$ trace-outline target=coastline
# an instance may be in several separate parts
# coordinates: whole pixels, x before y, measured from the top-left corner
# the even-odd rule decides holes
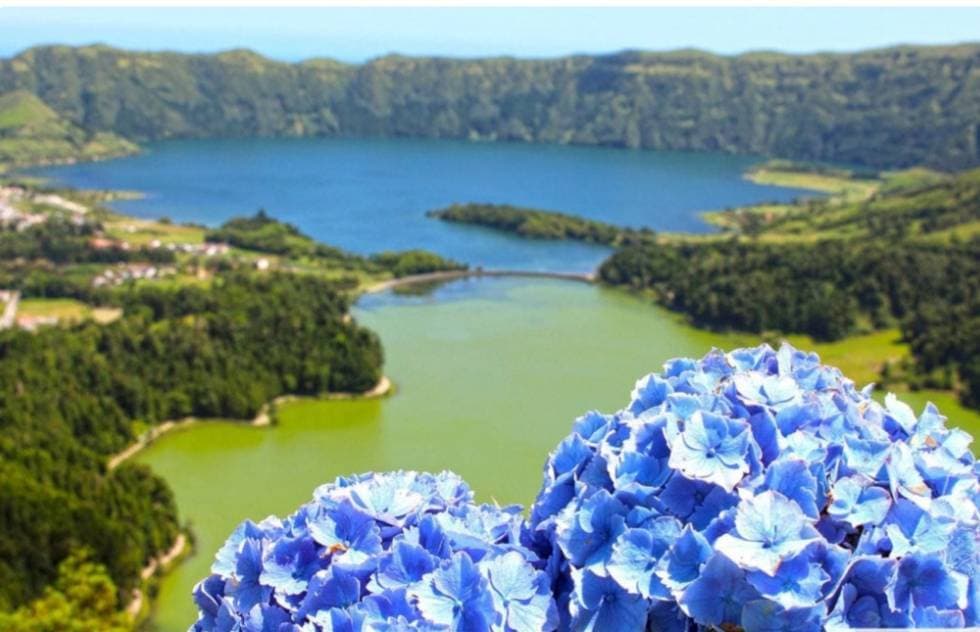
[[[112,456],[107,462],[107,470],[111,471],[127,460],[147,447],[157,438],[176,428],[187,427],[197,422],[197,419],[193,417],[188,417],[178,420],[168,420],[154,426],[144,433],[134,442],[121,451]]]
[[[140,572],[140,577],[143,583],[143,587],[133,589],[130,600],[124,610],[135,622],[142,618],[145,606],[149,606],[149,600],[145,599],[145,584],[159,571],[165,572],[184,555],[189,552],[188,547],[189,540],[185,532],[179,532],[171,548],[149,561]]]
[[[140,436],[131,444],[124,449],[110,457],[107,462],[107,470],[111,471],[146,448],[163,435],[175,429],[189,427],[202,421],[195,417],[187,417],[179,420],[168,420],[155,425]],[[343,392],[329,392],[316,397],[329,400],[374,399],[385,397],[393,392],[394,385],[388,376],[382,375],[377,384],[367,391],[361,393]],[[256,416],[250,421],[241,423],[255,427],[268,427],[272,422],[270,411],[273,406],[304,398],[304,396],[287,394],[279,396],[263,405]]]

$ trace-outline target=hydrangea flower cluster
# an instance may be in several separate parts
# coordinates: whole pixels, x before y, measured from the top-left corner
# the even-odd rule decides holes
[[[398,472],[339,479],[314,491],[314,500],[283,520],[271,517],[257,524],[247,521],[238,527],[217,554],[210,576],[195,586],[194,597],[200,616],[191,631],[250,632],[383,632],[452,630],[520,632],[554,630],[558,617],[550,589],[550,579],[534,554],[520,544],[523,525],[519,507],[475,506],[470,488],[456,475]]]
[[[860,391],[836,369],[820,365],[818,357],[784,346],[777,352],[765,345],[724,354],[715,350],[700,360],[676,359],[666,363],[664,373],[640,379],[627,408],[613,415],[588,413],[546,461],[543,485],[531,510],[529,538],[548,568],[563,630],[693,630],[794,631],[867,627],[959,627],[980,625],[980,469],[969,449],[970,435],[944,426],[944,419],[931,404],[919,416],[891,395],[880,405],[870,398],[870,387]]]

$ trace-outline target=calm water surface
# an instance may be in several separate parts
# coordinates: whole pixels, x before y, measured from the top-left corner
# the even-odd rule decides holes
[[[486,278],[453,282],[426,296],[368,295],[359,300],[354,316],[380,334],[387,354],[386,370],[398,387],[394,397],[369,401],[301,401],[282,407],[280,425],[262,429],[228,422],[208,422],[164,436],[138,457],[167,479],[176,495],[182,518],[191,522],[198,539],[198,553],[164,578],[157,605],[156,625],[162,632],[184,631],[196,615],[189,594],[195,582],[207,574],[214,552],[242,519],[287,514],[309,499],[315,486],[344,474],[393,469],[456,470],[472,485],[481,501],[529,504],[537,490],[545,455],[569,432],[573,419],[592,408],[609,413],[626,405],[635,379],[660,368],[666,359],[680,355],[699,357],[713,347],[728,348],[759,343],[751,334],[713,334],[682,325],[675,315],[619,291],[574,282]],[[903,397],[918,410],[936,394],[921,393]],[[960,417],[948,412],[974,432],[980,430],[978,415]]]
[[[531,242],[472,227],[456,226],[425,217],[426,211],[456,202],[507,203],[568,212],[619,224],[661,230],[702,232],[710,229],[697,217],[700,211],[771,200],[788,200],[805,192],[753,184],[741,177],[753,158],[715,154],[639,151],[605,148],[401,139],[239,139],[170,141],[150,145],[143,155],[117,160],[42,169],[37,172],[75,187],[128,189],[146,192],[145,199],[114,203],[120,211],[143,217],[168,217],[214,225],[231,216],[251,213],[262,207],[276,217],[289,221],[321,241],[360,253],[423,247],[475,265],[543,270],[590,271],[609,253],[605,248],[568,242]]]
[[[260,519],[271,513],[285,515],[310,498],[314,487],[339,475],[396,468],[457,471],[473,486],[481,500],[528,504],[536,492],[545,456],[568,431],[574,418],[592,408],[609,412],[625,406],[636,378],[661,368],[663,360],[678,355],[701,355],[724,339],[680,325],[674,316],[621,292],[571,282],[504,279],[458,281],[443,287],[430,296],[406,298],[388,294],[363,297],[355,312],[357,318],[380,334],[388,357],[386,371],[397,384],[397,393],[388,399],[368,401],[301,402],[283,407],[280,426],[255,428],[223,422],[205,423],[167,435],[138,457],[167,479],[175,493],[183,520],[190,520],[198,539],[198,553],[163,579],[156,622],[161,631],[185,630],[196,614],[189,595],[194,583],[207,574],[213,554],[242,518]]]
[[[484,279],[453,282],[424,297],[378,295],[361,298],[355,316],[380,334],[387,355],[386,371],[398,385],[397,395],[381,401],[302,402],[284,407],[279,427],[261,429],[221,422],[205,423],[164,437],[138,457],[166,478],[174,490],[183,519],[192,523],[200,552],[163,579],[155,623],[164,632],[186,630],[195,615],[189,591],[208,572],[213,553],[240,520],[293,511],[321,483],[342,474],[398,468],[459,471],[484,500],[529,503],[535,493],[546,453],[567,433],[573,419],[592,407],[612,412],[626,404],[633,381],[676,354],[697,356],[731,341],[681,325],[674,316],[619,292],[571,282]],[[254,139],[167,142],[151,145],[144,155],[114,161],[45,169],[41,173],[75,187],[141,190],[147,197],[115,204],[123,213],[213,224],[262,207],[322,241],[361,253],[421,247],[479,266],[579,272],[591,270],[610,252],[606,248],[565,242],[529,241],[425,218],[425,211],[455,202],[499,202],[565,211],[619,224],[664,230],[707,231],[697,211],[769,200],[787,200],[803,192],[755,185],[741,178],[752,159],[744,157],[513,144],[481,144],[424,140]]]

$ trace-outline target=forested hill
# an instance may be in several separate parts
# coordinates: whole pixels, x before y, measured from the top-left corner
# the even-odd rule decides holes
[[[842,202],[834,199],[804,201],[776,210],[766,206],[730,211],[731,234],[705,237],[663,236],[658,243],[622,248],[603,263],[598,274],[604,282],[649,291],[661,304],[686,314],[694,323],[714,329],[759,332],[805,333],[819,339],[836,340],[851,334],[898,326],[915,359],[908,381],[924,387],[957,388],[965,405],[980,408],[980,172],[977,168],[948,178],[911,174],[886,180],[879,192],[862,201]]]
[[[0,63],[0,93],[20,89],[34,92],[60,114],[88,131],[111,131],[136,140],[182,137],[279,135],[368,135],[497,139],[751,153],[791,158],[891,167],[918,164],[951,170],[980,164],[980,44],[943,47],[901,47],[851,54],[787,55],[760,52],[727,58],[696,51],[664,53],[627,52],[604,56],[578,56],[541,60],[494,59],[462,60],[389,56],[356,66],[323,59],[287,65],[244,50],[208,55],[127,52],[103,46],[34,48]]]
[[[313,395],[329,391],[365,392],[379,381],[383,354],[377,336],[347,318],[348,299],[338,292],[336,283],[308,274],[254,274],[236,271],[216,276],[208,286],[123,285],[109,299],[125,308],[122,319],[104,326],[91,321],[67,327],[47,327],[32,333],[18,329],[0,330],[0,629],[6,630],[2,613],[36,598],[55,578],[59,564],[71,553],[86,549],[125,593],[139,584],[141,567],[172,543],[177,530],[176,506],[167,484],[144,466],[128,463],[107,471],[105,459],[135,441],[135,428],[182,417],[252,418],[270,399],[285,393]],[[41,626],[27,629],[66,629]]]

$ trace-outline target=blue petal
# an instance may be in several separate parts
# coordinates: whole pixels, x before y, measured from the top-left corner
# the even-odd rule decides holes
[[[743,609],[741,622],[744,632],[819,632],[822,628],[822,621],[825,610],[822,606],[818,607],[787,609],[773,602],[765,600],[755,600],[747,603]]]
[[[692,529],[688,524],[668,551],[658,563],[657,575],[665,585],[673,589],[682,588],[698,577],[702,566],[711,556],[712,550],[709,544],[702,535]]]
[[[810,471],[807,462],[799,458],[787,457],[771,464],[765,473],[765,488],[779,492],[788,499],[796,502],[807,516],[815,520],[819,517],[819,511],[816,500],[817,496],[817,480]]]
[[[613,543],[619,534],[624,530],[626,507],[604,490],[600,491],[584,501],[575,513],[566,521],[559,523],[557,531],[557,541],[566,557],[575,565],[581,567],[589,566],[599,574],[605,574],[604,567],[611,554]]]
[[[613,631],[641,630],[645,628],[647,609],[646,602],[642,597],[628,593],[613,580],[585,571],[576,577],[578,599],[572,629],[592,632]]]
[[[751,600],[758,598],[758,594],[748,583],[745,578],[745,573],[725,556],[716,554],[709,559],[698,578],[684,589],[678,600],[682,609],[699,624],[718,626],[738,626],[741,619],[741,612],[744,605]]]
[[[389,555],[381,559],[378,565],[377,573],[373,577],[372,589],[377,591],[404,588],[419,581],[436,567],[436,558],[419,545],[403,540],[398,540],[392,546]]]

